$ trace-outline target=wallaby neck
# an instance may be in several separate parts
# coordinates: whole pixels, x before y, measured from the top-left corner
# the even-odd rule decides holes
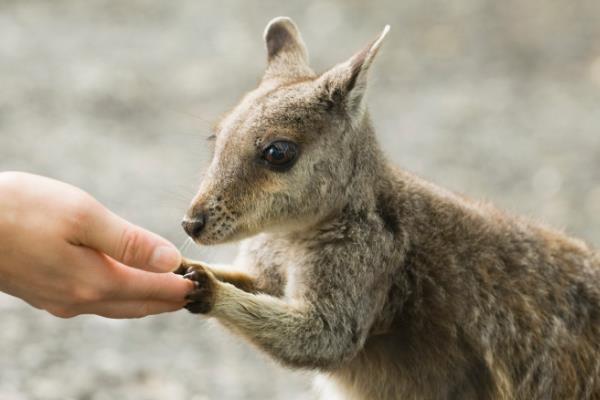
[[[385,156],[378,143],[369,115],[365,111],[365,115],[360,125],[352,129],[352,132],[347,132],[351,136],[353,141],[350,147],[350,156],[352,160],[352,172],[349,176],[345,199],[345,208],[357,211],[371,211],[377,207],[378,198],[382,189],[391,185],[392,171],[389,167]]]
[[[348,166],[349,172],[346,176],[344,184],[345,188],[338,200],[338,204],[315,225],[311,229],[319,228],[335,220],[344,219],[348,213],[365,215],[375,210],[378,205],[378,199],[382,188],[391,185],[391,180],[393,176],[393,172],[389,167],[383,152],[378,144],[372,124],[366,112],[364,117],[359,125],[351,127],[344,133],[348,139],[347,146],[344,150],[348,153],[349,162]]]

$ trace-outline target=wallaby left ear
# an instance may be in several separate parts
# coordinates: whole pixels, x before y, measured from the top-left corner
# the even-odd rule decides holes
[[[309,66],[308,61],[308,52],[302,38],[299,30],[294,22],[288,17],[277,17],[270,21],[265,29],[264,38],[267,50],[267,60],[268,64],[263,79],[264,80],[276,79],[285,81],[308,77],[313,77],[314,73]]]
[[[385,37],[389,31],[390,26],[386,25],[378,37],[362,50],[357,53],[345,62],[337,65],[325,73],[319,78],[323,83],[330,101],[336,104],[341,104],[351,116],[357,116],[364,110],[363,100],[367,85],[367,79],[368,71]]]

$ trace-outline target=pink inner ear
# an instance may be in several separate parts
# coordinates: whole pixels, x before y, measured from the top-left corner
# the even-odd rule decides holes
[[[308,65],[308,54],[299,32],[292,20],[286,17],[278,17],[271,21],[267,26],[264,37],[266,43],[268,58],[268,65],[263,80],[278,79],[283,81],[315,76],[315,75]]]
[[[289,17],[277,17],[269,22],[265,30],[264,37],[266,43],[269,61],[276,56],[283,52],[290,53],[290,55],[306,63],[308,60],[307,52],[299,31],[294,22]]]
[[[267,46],[268,58],[270,59],[277,55],[287,44],[294,40],[294,38],[283,24],[273,24],[268,31],[265,38]]]

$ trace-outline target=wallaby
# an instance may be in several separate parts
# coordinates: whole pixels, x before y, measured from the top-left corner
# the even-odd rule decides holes
[[[214,128],[215,155],[183,222],[184,229],[197,243],[207,245],[243,239],[238,262],[240,272],[225,271],[199,263],[184,263],[180,272],[196,282],[197,290],[189,296],[188,310],[215,318],[286,366],[318,370],[342,399],[600,399],[600,254],[579,240],[522,218],[512,217],[486,203],[472,201],[389,165],[378,145],[365,103],[368,71],[388,31],[387,26],[375,41],[346,61],[317,76],[309,66],[306,48],[295,24],[287,17],[272,19],[265,31],[268,65],[258,88],[252,91]]]

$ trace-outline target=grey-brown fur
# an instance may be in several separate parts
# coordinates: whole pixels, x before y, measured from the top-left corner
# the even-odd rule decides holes
[[[379,148],[364,103],[367,72],[385,34],[349,60],[318,76],[308,66],[307,52],[295,25],[287,18],[277,18],[267,26],[268,68],[262,82],[216,128],[215,157],[186,218],[189,225],[201,215],[206,219],[203,229],[193,236],[198,243],[207,244],[244,239],[236,274],[196,264],[199,291],[191,297],[194,305],[287,366],[320,370],[327,378],[330,386],[344,399],[600,399],[600,255],[582,242],[523,219],[507,215],[488,204],[472,201],[435,186],[388,164]],[[270,171],[260,159],[261,148],[276,137],[298,143],[301,155],[287,172]]]

